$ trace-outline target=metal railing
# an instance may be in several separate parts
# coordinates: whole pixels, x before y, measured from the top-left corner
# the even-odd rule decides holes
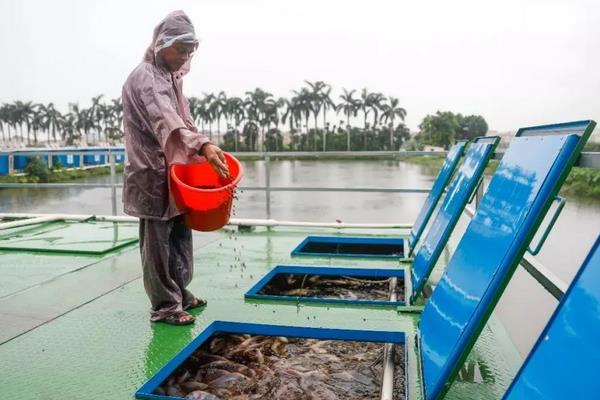
[[[256,186],[240,187],[241,190],[254,191],[264,191],[266,196],[265,205],[266,218],[271,220],[271,192],[350,192],[373,193],[429,193],[430,189],[412,188],[357,187],[275,187],[271,186],[271,159],[313,159],[350,158],[354,159],[367,158],[384,158],[401,159],[406,157],[425,156],[433,155],[442,157],[446,152],[397,152],[379,151],[377,152],[293,152],[261,153],[239,153],[235,155],[242,160],[247,159],[263,159],[265,163],[265,186]],[[110,184],[91,183],[0,183],[0,189],[19,188],[34,188],[38,189],[59,188],[110,188],[111,194],[112,215],[117,215],[117,189],[124,185],[116,183],[116,153],[122,153],[123,149],[96,150],[88,150],[84,152],[79,152],[82,164],[84,155],[104,154],[107,158],[110,169]],[[521,262],[524,269],[554,297],[559,300],[568,286],[529,254],[525,254]],[[582,153],[574,165],[578,166],[600,169],[600,153]],[[59,151],[51,150],[44,152],[29,151],[25,152],[18,152],[19,155],[29,155],[33,156],[48,155],[48,160],[52,159],[51,155],[55,156],[74,153],[69,151]],[[483,185],[479,185],[474,196],[473,205],[477,208],[483,195]],[[465,213],[470,219],[476,211],[470,207],[465,207]],[[504,152],[495,152],[494,159],[501,159]]]

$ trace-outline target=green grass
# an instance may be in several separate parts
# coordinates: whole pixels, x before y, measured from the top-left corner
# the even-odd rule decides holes
[[[435,169],[436,171],[440,169],[443,164],[445,157],[439,156],[407,156],[409,157],[404,157],[400,160],[403,161],[408,162],[413,164],[417,164],[427,168]]]
[[[561,191],[562,194],[578,197],[584,197],[600,201],[600,170],[596,169],[588,168],[575,167],[568,176]]]
[[[89,177],[106,175],[110,174],[110,167],[106,166],[101,167],[84,169],[62,169],[64,168],[51,169],[48,179],[48,183],[54,183],[70,181]],[[0,183],[39,183],[39,178],[36,176],[23,175],[19,176],[0,176]],[[123,165],[116,165],[116,173],[122,173],[123,169]]]

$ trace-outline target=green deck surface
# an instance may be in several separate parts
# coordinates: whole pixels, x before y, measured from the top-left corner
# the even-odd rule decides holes
[[[0,252],[0,290],[0,298],[7,296],[26,289],[43,282],[72,271],[97,261],[88,257],[57,255],[53,257],[37,254],[28,254],[25,258],[22,253],[14,252],[10,252],[6,253]]]
[[[275,229],[233,234],[224,231],[214,234],[195,234],[195,276],[189,289],[210,302],[207,308],[197,313],[197,321],[193,326],[177,327],[149,323],[148,302],[141,278],[141,268],[137,246],[116,252],[90,263],[90,257],[71,257],[23,252],[0,253],[0,266],[12,272],[3,276],[4,293],[17,288],[30,288],[0,299],[0,399],[132,399],[134,392],[212,321],[219,320],[305,326],[377,330],[400,330],[406,333],[409,352],[409,399],[421,399],[417,358],[414,342],[419,314],[398,312],[392,309],[357,306],[351,307],[245,302],[242,294],[276,264],[342,265],[369,268],[401,266],[395,261],[313,258],[291,259],[289,251],[311,231]],[[498,320],[493,317],[477,343],[465,367],[447,397],[454,399],[499,399],[521,362]],[[94,228],[102,236],[102,224],[77,224],[89,239]],[[17,272],[25,265],[22,276]],[[334,231],[319,230],[326,234]],[[36,265],[42,270],[37,274]]]
[[[118,249],[136,242],[138,238],[137,224],[128,223],[90,222],[85,223],[75,222],[64,222],[60,221],[51,223],[15,228],[8,232],[0,231],[0,251],[31,251],[78,254],[101,255]]]

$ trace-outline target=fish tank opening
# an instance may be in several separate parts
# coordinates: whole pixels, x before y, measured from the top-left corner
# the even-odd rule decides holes
[[[392,241],[388,240],[380,240],[368,238],[327,238],[327,240],[318,238],[308,238],[292,252],[295,255],[319,255],[342,256],[370,256],[403,257],[405,253],[404,246],[404,241],[400,239]]]
[[[331,299],[353,301],[374,301],[389,302],[393,290],[397,301],[405,301],[405,292],[404,277],[388,276],[356,276],[311,274],[277,273],[267,282],[257,294],[265,296],[302,297],[324,299]]]
[[[319,398],[353,400],[380,399],[383,374],[384,343],[348,340],[327,340],[303,337],[244,334],[215,332],[186,359],[153,391],[154,395],[197,400],[262,399],[282,400]],[[405,399],[405,344],[393,343],[390,347],[394,367],[393,376],[393,399]]]

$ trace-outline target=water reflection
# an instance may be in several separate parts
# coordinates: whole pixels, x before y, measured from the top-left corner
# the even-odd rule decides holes
[[[462,382],[477,383],[482,383],[491,384],[495,382],[495,378],[492,371],[484,360],[480,360],[474,361],[471,360],[466,362],[460,370],[457,376],[456,381]]]

